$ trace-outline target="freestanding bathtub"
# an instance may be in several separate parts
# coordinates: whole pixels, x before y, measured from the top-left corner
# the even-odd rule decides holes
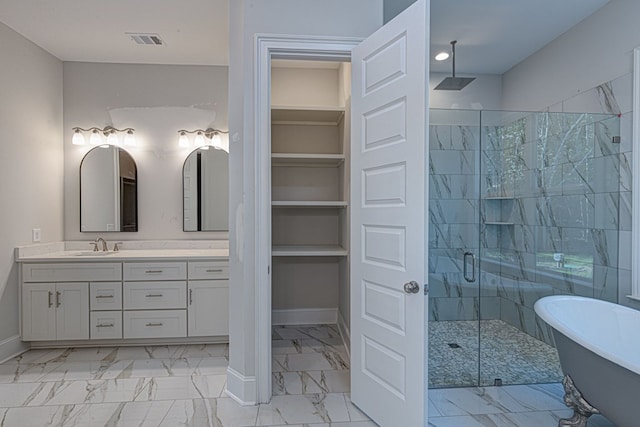
[[[535,311],[544,321],[552,327],[562,369],[565,375],[565,403],[574,408],[575,412],[573,424],[564,421],[559,425],[584,425],[576,421],[582,418],[586,426],[586,419],[590,414],[599,412],[620,427],[640,427],[640,311],[596,299],[573,296],[550,296],[538,300],[535,305]],[[581,414],[579,409],[569,403],[572,399],[566,383],[571,382],[586,401],[598,411]]]

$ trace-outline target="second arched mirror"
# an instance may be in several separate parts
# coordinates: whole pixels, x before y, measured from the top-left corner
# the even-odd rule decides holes
[[[80,232],[104,232],[111,231],[134,232],[138,231],[137,214],[137,167],[135,161],[128,152],[121,148],[110,145],[102,145],[94,148],[87,153],[80,164]]]
[[[183,231],[228,231],[228,190],[229,184],[228,153],[221,149],[201,147],[191,152],[185,161],[183,168]]]

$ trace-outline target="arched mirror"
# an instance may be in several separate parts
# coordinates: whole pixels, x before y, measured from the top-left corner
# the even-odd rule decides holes
[[[189,154],[183,166],[183,231],[228,231],[228,153],[223,150],[211,147],[200,147]]]
[[[131,232],[138,231],[137,216],[137,165],[129,153],[118,147],[110,145],[96,147],[89,151],[82,160],[80,167],[80,232],[110,232],[114,231]]]

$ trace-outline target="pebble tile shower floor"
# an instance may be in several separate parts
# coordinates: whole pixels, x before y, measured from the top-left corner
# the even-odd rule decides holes
[[[482,320],[478,329],[478,321],[429,321],[429,388],[478,385],[478,360],[480,355],[480,385],[494,385],[494,379],[501,379],[503,384],[529,384],[559,382],[562,378],[557,352],[553,347],[526,334],[514,327],[500,320]],[[480,341],[480,353],[478,353],[478,341]]]

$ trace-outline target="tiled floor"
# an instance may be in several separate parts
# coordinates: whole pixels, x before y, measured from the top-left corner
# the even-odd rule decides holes
[[[206,345],[39,350],[32,350],[0,366],[0,427],[83,426],[202,426],[225,427],[264,426],[314,427],[376,427],[349,400],[349,363],[347,354],[334,326],[314,327],[275,327],[273,333],[273,398],[269,404],[243,408],[224,395],[227,361],[227,345]],[[538,386],[508,386],[502,387],[429,390],[429,425],[436,427],[555,427],[559,417],[571,415],[562,404],[562,390],[559,384]],[[589,427],[613,427],[601,418],[592,418]]]
[[[429,390],[429,426],[434,427],[557,427],[560,418],[570,418],[573,412],[567,409],[563,402],[564,392],[561,383],[552,384],[504,386],[500,387],[458,388]],[[616,427],[601,416],[594,416],[589,419],[588,427]]]

